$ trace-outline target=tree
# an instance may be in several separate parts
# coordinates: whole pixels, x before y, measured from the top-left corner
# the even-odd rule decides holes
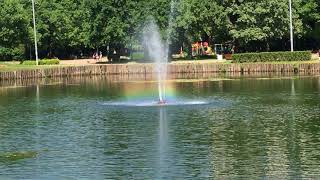
[[[42,56],[53,57],[58,55],[62,55],[61,51],[68,49],[74,45],[77,45],[80,40],[75,34],[75,33],[79,27],[76,27],[74,19],[74,15],[78,13],[77,8],[77,3],[72,0],[64,0],[60,1],[52,0],[40,0],[37,2],[36,15],[37,30],[39,34],[39,49],[46,54]]]
[[[311,0],[305,1],[300,0],[295,2],[294,6],[295,5],[297,12],[301,18],[302,19],[303,31],[303,36],[300,37],[300,40],[302,40],[302,43],[299,48],[301,49],[305,48],[318,49],[320,48],[320,1],[315,0]]]
[[[255,51],[269,51],[271,47],[270,48],[270,43],[275,40],[281,40],[286,38],[289,34],[289,21],[288,4],[287,0],[271,0],[267,1],[246,1],[242,3],[235,4],[228,10],[230,15],[236,18],[233,24],[233,28],[230,32],[233,38],[237,40],[242,47],[246,50]],[[294,17],[295,33],[297,34],[301,34],[301,22],[296,13]],[[251,47],[247,44],[252,45]]]
[[[24,51],[24,45],[27,41],[29,36],[28,29],[29,22],[28,18],[30,17],[26,12],[22,3],[18,0],[6,0],[0,2],[0,7],[1,5],[0,12],[0,59],[8,60],[13,59],[20,59]]]
[[[289,46],[289,13],[287,0],[214,0],[208,1],[188,0],[118,0],[118,1],[104,0],[36,0],[36,17],[39,45],[40,57],[51,57],[68,58],[83,52],[88,54],[97,49],[104,51],[108,48],[130,47],[141,43],[143,29],[148,18],[152,17],[159,27],[162,36],[165,40],[170,36],[172,47],[179,50],[182,45],[190,49],[191,43],[201,40],[205,40],[212,44],[217,43],[232,42],[237,45],[239,51],[254,51],[287,50]],[[12,59],[14,55],[33,48],[31,0],[2,0],[0,12],[0,52],[2,59]],[[296,48],[301,49],[319,48],[320,40],[320,0],[293,0],[294,30]]]
[[[200,1],[186,0],[182,0],[179,4],[177,21],[176,23],[176,27],[178,31],[177,36],[179,36],[176,42],[184,42],[184,44],[188,46],[189,51],[192,42],[203,40],[208,40],[210,44],[215,43],[219,43],[227,41],[231,39],[229,32],[229,23],[228,19],[227,14],[223,5],[220,1]]]

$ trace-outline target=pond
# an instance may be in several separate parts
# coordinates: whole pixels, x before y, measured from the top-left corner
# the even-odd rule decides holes
[[[187,79],[169,80],[166,85],[167,98],[180,103],[168,106],[139,106],[139,102],[146,102],[157,100],[157,83],[151,79],[137,80],[116,79],[97,77],[36,80],[28,85],[20,82],[2,84],[0,90],[0,179],[111,179],[213,179],[238,178],[251,179],[262,178],[281,179],[320,178],[320,77],[294,77],[217,78]],[[201,103],[184,103],[185,102],[203,102]]]

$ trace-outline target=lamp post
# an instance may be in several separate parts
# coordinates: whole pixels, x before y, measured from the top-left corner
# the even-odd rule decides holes
[[[289,0],[289,7],[290,21],[290,36],[291,48],[291,52],[295,51],[294,50],[294,44],[293,40],[294,42],[293,37],[293,29],[292,14],[292,0]]]
[[[37,43],[36,28],[35,13],[35,5],[34,0],[32,0],[32,5],[33,15],[33,19],[34,33],[34,40],[35,46],[34,44],[35,48],[36,63],[37,67],[39,63],[38,62],[38,56]]]

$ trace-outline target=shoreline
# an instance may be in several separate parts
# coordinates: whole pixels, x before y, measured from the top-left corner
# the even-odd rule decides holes
[[[0,80],[0,90],[4,90],[8,89],[39,85],[44,85],[48,86],[53,85],[61,85],[66,84],[72,86],[78,86],[83,82],[87,82],[94,83],[98,85],[101,81],[108,83],[133,83],[131,82],[140,83],[157,83],[157,74],[139,74],[127,75],[123,74],[123,75],[89,76],[67,76],[61,77],[39,78],[14,79]],[[280,73],[272,72],[244,73],[230,73],[207,73],[173,74],[169,74],[165,81],[169,83],[174,82],[193,82],[220,81],[225,81],[247,79],[256,79],[260,80],[273,79],[285,80],[290,79],[296,79],[312,77],[316,78],[320,78],[320,73]]]
[[[0,80],[15,79],[42,78],[60,77],[83,76],[87,76],[98,75],[102,76],[113,75],[124,75],[128,76],[133,75],[139,75],[156,74],[156,69],[155,64],[151,63],[129,63],[125,64],[100,64],[78,65],[66,65],[35,67],[35,69],[22,69],[11,71],[0,71]],[[210,62],[206,61],[202,62],[187,61],[178,63],[174,62],[168,63],[168,74],[176,74],[219,73],[236,73],[240,74],[261,73],[303,73],[320,74],[320,62],[318,61],[295,63],[286,62],[282,63],[281,62],[273,63],[246,63],[242,64],[236,63],[224,63]]]

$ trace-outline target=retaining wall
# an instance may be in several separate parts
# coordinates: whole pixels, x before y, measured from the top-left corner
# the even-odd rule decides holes
[[[43,78],[46,77],[62,77],[75,76],[98,75],[115,75],[152,74],[156,73],[156,69],[154,64],[107,64],[103,65],[93,65],[79,66],[57,67],[46,69],[23,70],[8,72],[0,72],[0,80],[13,79]],[[226,72],[231,73],[292,73],[305,73],[320,74],[320,63],[306,64],[300,64],[296,65],[292,64],[229,64],[207,63],[169,63],[168,66],[168,74],[203,73],[222,73]]]

